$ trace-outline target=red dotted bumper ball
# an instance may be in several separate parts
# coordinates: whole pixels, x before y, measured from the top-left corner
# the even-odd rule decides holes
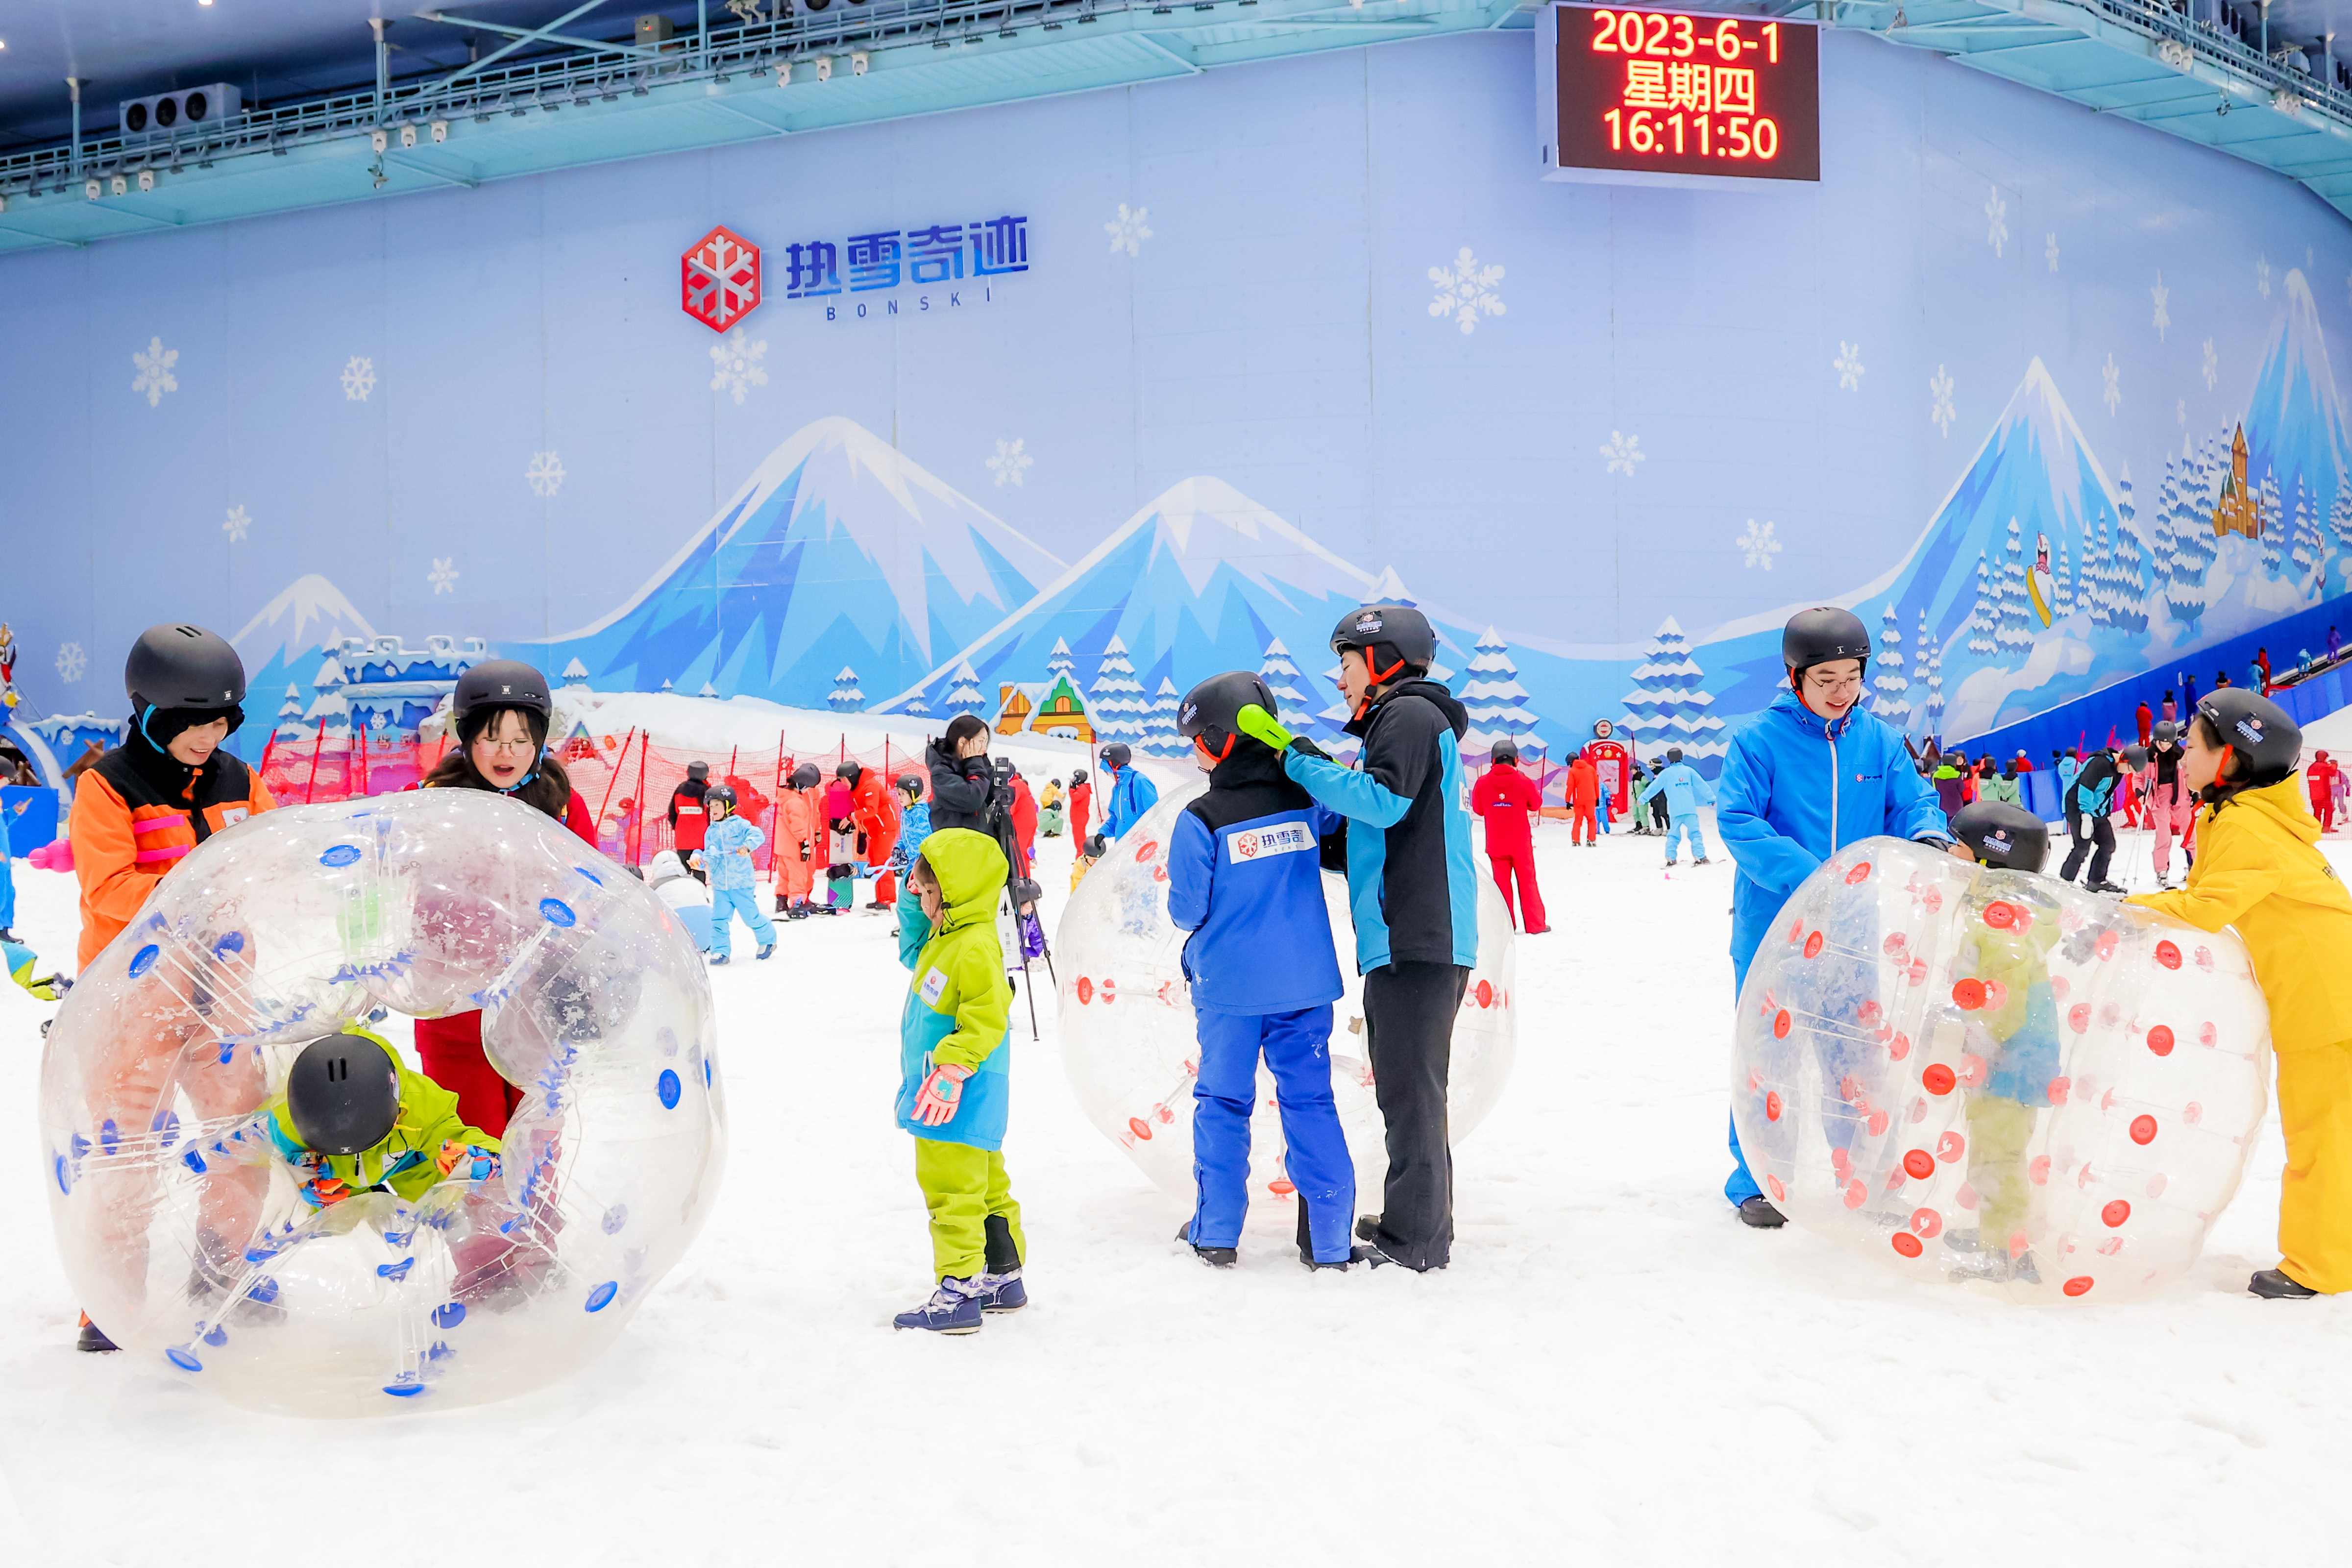
[[[132,923],[86,970],[50,1028],[42,1068],[39,1136],[54,1229],[75,1299],[128,1354],[238,1405],[291,1414],[342,1416],[496,1399],[551,1384],[601,1353],[697,1234],[720,1182],[727,1132],[707,971],[682,927],[655,894],[542,814],[485,792],[434,790],[275,810],[215,834],[184,858]],[[478,1010],[488,1061],[522,1093],[496,1159],[465,1156],[434,1180],[419,1151],[401,1150],[383,1184],[321,1203],[320,1168],[275,1114],[295,1061],[310,1043],[357,1027],[404,1048],[408,1020]],[[404,1086],[401,1117],[426,1092]]]
[[[1734,1118],[1750,1169],[1792,1221],[1920,1282],[1957,1284],[2027,1304],[2116,1303],[2152,1294],[2189,1268],[2239,1183],[2267,1100],[2268,1016],[2242,944],[2033,874],[1977,868],[1928,847],[1874,838],[1834,856],[1795,891],[1746,978],[1732,1076]]]
[[[1170,791],[1078,884],[1055,933],[1061,1057],[1073,1094],[1090,1120],[1160,1188],[1190,1204],[1196,1195],[1191,1115],[1199,1043],[1182,955],[1186,935],[1169,921],[1165,858],[1177,817],[1206,787],[1197,778]],[[1448,1106],[1449,1131],[1457,1142],[1486,1119],[1508,1081],[1516,1047],[1515,933],[1491,878],[1478,882],[1479,949],[1454,1027]],[[1355,1163],[1359,1193],[1378,1194],[1387,1167],[1383,1126],[1375,1098],[1344,878],[1327,873],[1323,885],[1347,993],[1334,1005],[1330,1055],[1334,1100]],[[1279,1118],[1264,1108],[1252,1123],[1250,1187],[1260,1194],[1286,1183]],[[1261,1109],[1275,1103],[1274,1078],[1261,1067],[1255,1089]]]

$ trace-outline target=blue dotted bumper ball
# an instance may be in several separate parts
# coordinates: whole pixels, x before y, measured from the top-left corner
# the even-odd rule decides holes
[[[84,1308],[126,1352],[240,1405],[334,1416],[497,1399],[551,1383],[597,1356],[691,1242],[714,1200],[723,1167],[725,1121],[707,973],[692,942],[655,894],[541,813],[485,792],[436,790],[272,811],[214,836],[188,857],[68,996],[47,1041],[39,1106],[47,1194],[64,1266]],[[457,1162],[438,1178],[388,1180],[320,1205],[315,1176],[274,1129],[272,1107],[304,1046],[347,1027],[405,1040],[399,1020],[479,1011],[488,1059],[522,1094],[496,1158]]]

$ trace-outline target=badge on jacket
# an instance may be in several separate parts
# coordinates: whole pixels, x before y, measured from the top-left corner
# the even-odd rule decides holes
[[[927,1005],[936,1007],[941,1000],[948,984],[948,977],[943,971],[934,965],[926,974],[921,984],[919,994]]]

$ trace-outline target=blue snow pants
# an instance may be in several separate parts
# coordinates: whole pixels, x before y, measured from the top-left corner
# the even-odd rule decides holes
[[[1193,1122],[1197,1206],[1188,1235],[1196,1247],[1236,1247],[1248,1205],[1249,1125],[1261,1053],[1274,1079],[1286,1149],[1285,1173],[1305,1208],[1307,1235],[1317,1262],[1343,1262],[1351,1256],[1355,1198],[1354,1169],[1335,1109],[1328,1045],[1333,1009],[1329,1004],[1286,1012],[1250,1015],[1196,1012],[1200,1057]]]
[[[1706,858],[1707,851],[1700,824],[1696,813],[1670,820],[1665,837],[1665,858],[1670,865],[1676,860],[1679,847],[1686,837],[1689,844],[1693,860]]]
[[[711,946],[719,957],[731,957],[733,916],[740,911],[760,947],[771,946],[775,941],[774,926],[768,913],[760,906],[763,889],[755,887],[748,889],[714,889],[710,913]]]

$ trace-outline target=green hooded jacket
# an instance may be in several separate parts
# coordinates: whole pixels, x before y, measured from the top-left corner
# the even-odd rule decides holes
[[[902,1015],[902,1082],[896,1107],[898,1125],[920,1138],[1000,1149],[1009,1110],[1007,1024],[1012,998],[995,915],[1009,868],[994,839],[970,829],[947,828],[927,837],[918,858],[929,866],[940,887],[944,908],[936,929],[924,917],[910,893],[900,900],[900,951],[913,974]],[[971,1068],[954,1117],[931,1128],[914,1120],[915,1100],[933,1066]]]

